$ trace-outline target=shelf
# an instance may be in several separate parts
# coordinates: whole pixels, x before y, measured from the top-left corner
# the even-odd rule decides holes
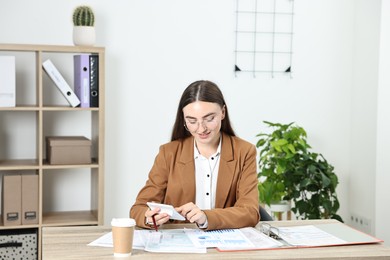
[[[39,111],[39,108],[35,106],[18,106],[14,107],[0,107],[0,111]]]
[[[41,111],[39,110],[46,111],[99,111],[99,108],[97,107],[84,108],[76,107],[75,108],[66,106],[47,106],[40,108],[41,107],[29,106],[18,106],[14,107],[0,107],[0,111],[24,111],[22,112],[29,111]]]
[[[0,158],[0,170],[35,170],[39,169],[39,165],[38,160],[34,159],[13,160],[1,160]]]
[[[96,216],[93,211],[66,211],[62,212],[53,212],[43,213],[43,217],[42,224],[44,226],[64,226],[87,225],[97,225],[98,221]]]
[[[51,165],[47,164],[47,165],[42,166],[42,169],[64,169],[81,168],[97,168],[100,166],[97,164],[87,164],[69,165]]]
[[[25,159],[23,160],[0,160],[0,171],[7,170],[37,170],[40,168],[38,162],[38,160],[32,159]],[[45,160],[43,164],[42,169],[62,169],[83,168],[98,168],[99,166],[97,160],[93,158],[91,164],[87,164],[65,165],[52,165],[48,164],[46,160]]]
[[[99,108],[97,107],[82,108],[78,107],[72,108],[74,107],[58,106],[46,106],[41,108],[43,109],[41,110],[46,111],[99,111]]]
[[[98,168],[99,166],[96,162],[96,161],[94,158],[92,161],[92,164],[86,164],[68,165],[53,165],[49,164],[45,161],[43,166],[41,167],[44,169],[64,169],[81,168]]]
[[[87,53],[102,52],[104,51],[104,47],[93,47],[75,46],[71,46],[49,45],[40,45],[20,44],[0,44],[0,50],[2,51],[6,51],[29,52],[45,52],[68,53]]]
[[[65,226],[86,225],[97,225],[98,221],[96,216],[93,211],[67,211],[65,212],[51,212],[43,214],[43,222],[42,226]],[[23,225],[3,226],[2,215],[0,215],[0,225],[1,229],[20,229],[37,228],[41,225],[36,224],[34,225]]]
[[[4,226],[3,223],[2,215],[0,215],[0,229],[24,229],[35,228],[39,228],[39,225],[38,224],[32,225],[18,225],[8,226]]]

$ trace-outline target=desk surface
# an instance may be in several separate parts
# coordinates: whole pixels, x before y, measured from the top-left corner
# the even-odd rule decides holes
[[[214,249],[208,249],[207,254],[184,254],[162,253],[151,253],[140,250],[133,250],[132,257],[121,257],[120,259],[160,259],[165,256],[171,259],[271,259],[319,259],[323,260],[330,259],[346,260],[367,259],[390,259],[390,247],[386,247],[381,243],[375,244],[339,246],[312,248],[266,250],[231,252],[219,252]],[[44,227],[42,235],[42,249],[43,259],[47,260],[78,259],[94,259],[119,259],[114,256],[112,248],[96,247],[86,245],[104,234],[111,231],[111,227],[97,226],[84,226],[82,227]],[[272,226],[286,226],[310,224],[330,223],[335,220],[305,220],[303,221],[273,221]]]

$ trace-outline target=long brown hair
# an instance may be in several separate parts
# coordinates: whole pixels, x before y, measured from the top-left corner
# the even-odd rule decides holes
[[[235,136],[234,130],[232,128],[229,117],[228,109],[222,93],[218,86],[214,83],[210,81],[201,80],[192,83],[185,89],[182,95],[178,106],[176,118],[173,128],[171,139],[172,141],[184,138],[191,136],[191,133],[186,130],[184,126],[185,122],[184,119],[183,108],[189,104],[198,101],[202,101],[206,102],[217,103],[222,109],[225,105],[225,117],[222,121],[221,126],[221,131],[231,136]]]

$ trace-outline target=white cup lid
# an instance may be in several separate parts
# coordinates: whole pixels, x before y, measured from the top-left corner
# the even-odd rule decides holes
[[[120,227],[128,227],[135,226],[136,223],[134,219],[128,218],[113,218],[111,222],[112,227],[113,226]]]

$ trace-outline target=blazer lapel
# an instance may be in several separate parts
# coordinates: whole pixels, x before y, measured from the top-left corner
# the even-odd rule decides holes
[[[231,138],[228,135],[224,134],[222,136],[222,140],[221,155],[218,175],[218,179],[216,193],[216,197],[215,208],[223,208],[228,197],[228,194],[230,190],[235,170],[235,166],[236,162],[233,155],[233,146]]]
[[[180,182],[181,186],[186,191],[184,194],[184,198],[182,198],[182,201],[191,201],[195,203],[195,179],[194,150],[194,139],[192,136],[191,138],[187,138],[183,141],[183,145],[178,163],[178,170],[180,174]]]

